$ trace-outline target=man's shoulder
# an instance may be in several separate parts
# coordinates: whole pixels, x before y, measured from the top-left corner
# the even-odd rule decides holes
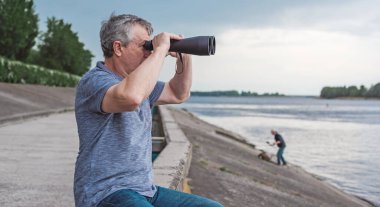
[[[113,75],[110,72],[98,67],[95,67],[93,68],[88,71],[82,76],[81,81],[86,80],[90,80],[95,79],[99,76],[108,76]]]
[[[88,86],[102,85],[104,82],[113,81],[117,81],[117,79],[111,72],[98,67],[95,67],[91,69],[84,74],[79,82],[77,87],[78,89],[81,88]]]

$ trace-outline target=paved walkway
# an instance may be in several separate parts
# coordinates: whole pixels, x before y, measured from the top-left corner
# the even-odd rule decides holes
[[[78,148],[77,130],[74,113],[70,113],[54,114],[47,117],[41,117],[23,122],[14,123],[4,126],[0,126],[0,206],[13,207],[19,206],[36,207],[60,207],[58,206],[67,207],[74,206],[73,193],[73,180],[74,166]]]

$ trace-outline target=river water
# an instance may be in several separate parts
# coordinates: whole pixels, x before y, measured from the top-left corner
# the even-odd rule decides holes
[[[273,137],[270,133],[270,129],[276,129],[284,138],[287,144],[284,156],[288,162],[302,167],[309,172],[317,175],[326,181],[348,193],[364,198],[380,207],[380,100],[327,100],[310,97],[191,97],[187,102],[177,106],[179,108],[184,108],[208,122],[239,133],[245,137],[259,148],[276,154],[277,148],[267,145],[266,141],[273,142]]]

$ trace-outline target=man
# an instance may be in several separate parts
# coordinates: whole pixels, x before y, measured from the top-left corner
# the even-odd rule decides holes
[[[279,148],[277,154],[277,164],[280,165],[282,160],[283,165],[287,165],[287,163],[284,158],[283,156],[284,150],[286,146],[286,144],[283,138],[277,131],[272,129],[271,132],[272,135],[274,135],[275,142],[270,145],[274,146],[276,144],[278,147]]]
[[[102,23],[100,34],[101,45],[105,58],[105,62],[98,62],[96,67],[86,73],[78,84],[75,104],[75,108],[80,144],[76,165],[74,183],[75,202],[77,207],[136,206],[142,207],[149,206],[203,206],[218,207],[223,206],[214,201],[198,196],[184,193],[153,185],[151,155],[152,151],[151,132],[152,123],[151,108],[156,104],[180,103],[186,100],[189,96],[192,79],[192,61],[190,55],[183,54],[181,59],[176,53],[170,53],[170,55],[177,58],[176,67],[179,72],[167,83],[157,81],[170,45],[170,39],[180,40],[182,36],[169,33],[161,33],[153,38],[153,53],[143,48],[144,41],[149,40],[153,30],[150,23],[143,19],[133,15],[111,15],[110,19]]]

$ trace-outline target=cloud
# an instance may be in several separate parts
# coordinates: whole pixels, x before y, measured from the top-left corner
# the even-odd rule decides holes
[[[216,56],[212,57],[194,57],[194,89],[213,90],[226,89],[236,89],[251,90],[261,92],[278,92],[290,94],[307,94],[318,95],[322,87],[326,85],[371,84],[378,82],[380,64],[378,60],[380,53],[380,36],[365,37],[351,34],[344,32],[303,29],[270,28],[252,29],[244,28],[227,30],[217,36]]]
[[[380,63],[377,59],[380,55],[380,13],[378,9],[380,5],[380,1],[367,1],[324,1],[294,4],[281,4],[273,10],[267,10],[271,15],[265,15],[266,20],[257,15],[253,15],[254,19],[246,17],[241,20],[246,23],[238,23],[233,27],[226,22],[231,27],[223,27],[221,32],[216,35],[217,43],[216,55],[212,57],[194,57],[194,81],[193,88],[197,90],[213,90],[226,89],[251,90],[261,92],[280,92],[288,94],[307,94],[318,95],[322,87],[328,85],[334,86],[343,85],[358,85],[363,84],[367,86],[379,82],[380,72]],[[247,21],[255,21],[261,21],[261,23]]]
[[[317,2],[307,5],[299,5],[287,8],[282,11],[277,20],[280,22],[280,25],[290,28],[305,28],[329,31],[335,31],[352,33],[354,34],[369,35],[380,32],[380,13],[378,9],[380,6],[380,1],[374,0],[368,0],[366,1],[344,1],[346,2],[339,1],[327,3],[317,3]]]

